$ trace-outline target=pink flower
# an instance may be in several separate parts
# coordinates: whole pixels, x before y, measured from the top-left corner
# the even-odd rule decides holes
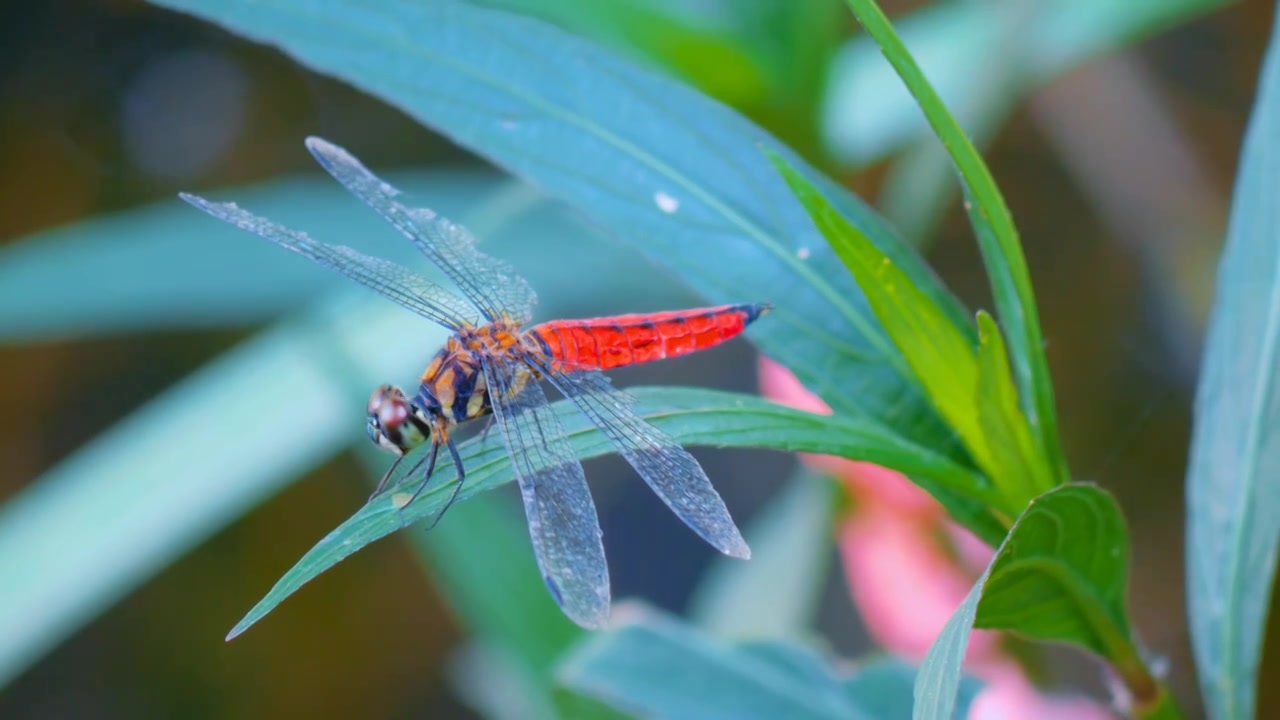
[[[838,477],[856,501],[837,531],[837,544],[852,597],[873,639],[890,652],[918,662],[991,559],[993,550],[949,519],[937,502],[899,473],[872,464],[827,456],[800,454],[801,461],[818,471]],[[1019,665],[1002,651],[998,632],[972,631],[966,654],[966,668],[988,683],[970,707],[969,720],[994,720],[1001,718],[1085,719],[1113,717],[1104,706],[1082,697],[1049,697],[1036,691]],[[802,386],[792,373],[777,363],[762,358],[760,369],[761,393],[772,400],[814,413],[831,414],[830,408]]]
[[[1001,665],[990,667],[979,673],[986,685],[974,699],[969,708],[968,720],[1001,720],[1031,718],[1038,720],[1112,720],[1117,716],[1100,703],[1081,696],[1048,695],[1039,691],[1029,682],[1020,666],[1010,660]]]
[[[879,644],[897,655],[917,662],[921,660],[937,635],[970,590],[977,575],[958,567],[937,537],[937,519],[899,513],[883,506],[873,504],[859,508],[842,523],[838,531],[838,547],[850,591],[871,636]],[[987,631],[974,631],[971,636],[966,655],[968,662],[987,662],[999,656],[998,634]]]
[[[800,459],[815,470],[842,479],[860,500],[879,501],[897,508],[906,514],[941,515],[941,509],[930,496],[900,474],[869,463],[853,461],[839,457],[798,453]],[[780,403],[816,414],[829,415],[833,412],[820,398],[809,392],[791,372],[781,365],[762,357],[760,364],[760,385],[763,396]]]

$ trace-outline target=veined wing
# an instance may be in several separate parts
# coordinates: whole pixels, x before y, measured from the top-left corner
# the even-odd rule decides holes
[[[463,295],[482,312],[490,322],[505,316],[523,324],[531,319],[536,295],[527,281],[508,263],[476,250],[474,237],[464,228],[426,208],[410,208],[396,201],[399,191],[373,174],[357,159],[345,150],[318,137],[309,137],[305,142],[315,158],[333,177],[397,228],[454,282]]]
[[[537,363],[538,369],[555,388],[571,400],[609,439],[615,448],[677,516],[707,542],[725,554],[741,558],[750,558],[750,551],[720,496],[695,458],[664,432],[635,414],[631,397],[613,386],[608,377],[599,371],[580,371],[558,374],[544,363]]]
[[[182,199],[212,216],[260,236],[357,281],[404,307],[449,329],[456,329],[464,323],[477,324],[476,310],[460,298],[408,269],[386,260],[362,254],[348,247],[332,245],[315,240],[304,232],[292,229],[251,213],[232,203],[216,203],[188,193],[179,193]]]
[[[584,471],[548,401],[529,369],[520,364],[485,358],[483,367],[493,413],[516,472],[537,562],[550,591],[566,615],[588,629],[601,627],[608,621],[610,597],[608,572],[597,514],[586,481]]]

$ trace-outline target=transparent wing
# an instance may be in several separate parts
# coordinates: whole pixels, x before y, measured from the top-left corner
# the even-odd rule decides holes
[[[668,435],[635,414],[631,396],[613,386],[608,377],[599,371],[583,371],[558,374],[539,362],[537,368],[555,388],[571,400],[608,437],[615,448],[677,516],[707,542],[725,554],[749,559],[750,551],[721,498],[697,460]]]
[[[610,597],[608,572],[596,510],[581,465],[574,454],[563,429],[529,369],[520,364],[485,359],[483,367],[494,416],[514,466],[522,497],[536,558],[548,588],[565,614],[586,628],[600,628],[608,621]]]
[[[260,236],[357,281],[406,308],[451,329],[457,329],[462,323],[477,324],[477,311],[462,299],[407,269],[392,262],[362,254],[348,247],[332,245],[315,240],[305,233],[284,226],[244,210],[233,203],[215,203],[187,193],[179,193],[182,199],[212,216]]]
[[[465,297],[492,322],[504,315],[523,324],[531,320],[536,295],[529,284],[510,264],[481,252],[475,248],[475,239],[466,229],[440,216],[430,209],[405,207],[396,200],[399,191],[370,172],[360,161],[343,149],[317,137],[309,137],[305,143],[317,160],[331,175],[403,233],[454,282]]]

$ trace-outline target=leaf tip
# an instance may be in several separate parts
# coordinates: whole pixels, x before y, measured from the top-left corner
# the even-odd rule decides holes
[[[978,328],[979,342],[984,345],[988,344],[992,338],[999,335],[999,331],[997,323],[991,314],[984,310],[979,310],[976,314],[976,323]]]
[[[266,613],[262,608],[263,603],[260,603],[251,610],[227,633],[223,642],[229,642],[235,639],[241,635],[263,617]]]

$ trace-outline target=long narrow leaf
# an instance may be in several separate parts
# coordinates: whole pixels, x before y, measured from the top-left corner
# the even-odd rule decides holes
[[[994,297],[1001,319],[1008,331],[1014,370],[1023,410],[1036,433],[1038,443],[1060,482],[1068,480],[1065,460],[1060,447],[1052,383],[1044,353],[1042,336],[1029,274],[1011,215],[995,182],[977,150],[947,109],[874,0],[847,0],[854,13],[877,43],[920,106],[934,131],[950,153],[960,175],[965,192],[966,204],[991,282]]]
[[[908,720],[913,717],[915,704],[914,685],[919,669],[894,658],[885,657],[866,662],[860,662],[856,674],[844,684],[861,708],[878,720]],[[983,687],[982,683],[970,676],[961,676],[954,717],[967,718],[973,700]]]
[[[1004,344],[998,326],[990,315],[981,311],[977,314],[979,330],[978,375],[975,391],[978,422],[993,457],[1002,474],[1006,492],[1014,493],[1015,507],[1023,508],[1030,499],[1053,487],[1052,469],[1046,466],[1019,406]]]
[[[725,447],[753,447],[851,457],[960,484],[972,481],[969,471],[927,448],[902,443],[878,424],[846,418],[818,416],[750,396],[690,388],[669,389],[647,388],[634,392],[637,412],[683,444]],[[420,520],[435,517],[449,500],[457,481],[442,467],[436,471],[440,482],[402,509],[395,484],[380,498],[366,505],[312,548],[228,634],[231,639],[250,627],[308,581],[365,546]],[[467,443],[461,450],[467,481],[457,495],[459,502],[513,480],[513,469],[500,439],[493,434],[484,441]],[[562,401],[555,406],[579,458],[587,458],[613,451],[608,439],[572,406]],[[395,481],[411,492],[420,480],[414,475]]]
[[[698,632],[676,620],[632,605],[619,610],[628,619],[615,629],[588,637],[566,659],[558,671],[562,684],[615,709],[645,717],[673,720],[713,719],[736,720],[791,718],[798,720],[871,720],[872,716],[863,712],[841,681],[822,659],[804,647],[776,642],[735,646]]]
[[[962,326],[958,326],[883,253],[828,203],[805,178],[778,156],[770,156],[773,162],[813,221],[855,279],[878,320],[910,367],[914,380],[924,387],[931,402],[962,439],[979,466],[990,476],[995,477],[1000,468],[994,464],[987,441],[977,421],[972,390],[978,384],[978,367],[974,349]],[[982,488],[973,488],[972,492],[977,495]]]
[[[990,566],[978,579],[961,604],[948,620],[930,647],[920,666],[913,689],[914,703],[912,713],[913,720],[953,720],[962,681],[962,665],[984,585],[990,570]],[[999,550],[1009,542],[1007,537]]]
[[[1257,677],[1273,589],[1280,520],[1280,386],[1276,375],[1280,362],[1280,169],[1280,25],[1273,29],[1262,71],[1254,109],[1242,150],[1226,246],[1218,273],[1218,282],[1196,402],[1194,433],[1187,480],[1187,586],[1191,631],[1204,699],[1210,716],[1219,720],[1254,717]]]

